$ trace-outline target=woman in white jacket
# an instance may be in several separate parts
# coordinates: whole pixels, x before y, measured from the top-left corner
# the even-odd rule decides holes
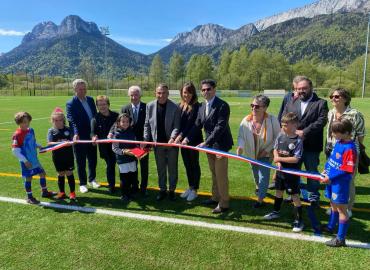
[[[238,141],[237,154],[240,155],[244,153],[247,157],[271,164],[272,158],[272,153],[276,139],[280,131],[280,125],[277,118],[267,113],[267,109],[270,103],[270,99],[266,96],[262,95],[258,95],[253,98],[253,102],[250,104],[251,108],[251,113],[245,117],[241,122],[239,130]],[[263,199],[265,198],[269,183],[270,173],[270,169],[257,165],[251,165],[256,186],[256,193],[258,197],[258,201],[254,205],[254,209],[263,206]]]

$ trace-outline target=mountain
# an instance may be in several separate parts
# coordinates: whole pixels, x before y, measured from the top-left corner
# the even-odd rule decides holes
[[[20,45],[9,52],[4,54],[0,58],[0,68],[3,68],[5,72],[13,70],[33,72],[37,74],[75,74],[79,72],[79,66],[83,59],[87,60],[94,68],[97,73],[102,73],[104,69],[105,42],[106,40],[107,60],[108,64],[112,70],[113,74],[120,75],[129,70],[137,70],[145,68],[149,64],[147,56],[130,50],[126,48],[109,38],[106,38],[100,31],[95,23],[91,22],[86,22],[79,17],[74,15],[70,15],[65,18],[59,26],[52,22],[44,22],[36,25],[31,32],[25,35]]]
[[[282,13],[259,20],[254,24],[259,31],[263,30],[272,25],[290,20],[298,17],[311,18],[320,15],[339,13],[356,12],[361,12],[365,13],[370,11],[370,0],[321,0],[305,6],[300,8],[296,8]]]
[[[248,24],[236,30],[232,30],[216,24],[207,24],[205,25],[200,25],[196,27],[191,31],[178,34],[171,42],[171,43],[154,54],[159,54],[164,62],[168,62],[174,51],[175,51],[183,55],[188,60],[192,54],[197,53],[199,54],[208,53],[212,54],[212,51],[223,45],[237,46],[249,38],[259,33],[255,26],[252,24]]]

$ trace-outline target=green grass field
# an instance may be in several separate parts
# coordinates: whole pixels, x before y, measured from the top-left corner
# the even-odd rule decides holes
[[[29,206],[0,202],[0,269],[65,269],[69,268],[80,269],[259,269],[271,268],[278,269],[294,267],[298,269],[368,269],[370,250],[347,248],[333,249],[318,243],[267,236],[262,236],[146,221]],[[219,216],[212,215],[210,208],[201,205],[202,196],[190,204],[179,198],[174,203],[167,200],[155,202],[156,191],[151,190],[149,198],[136,200],[125,206],[120,202],[118,194],[114,196],[108,195],[106,188],[100,188],[86,194],[77,193],[78,205],[144,214],[241,226],[285,232],[291,232],[291,216],[292,206],[283,205],[283,217],[273,222],[264,220],[262,216],[272,209],[271,203],[260,209],[252,209],[253,200],[236,198],[231,201],[232,211]],[[49,117],[53,109],[57,106],[64,108],[69,97],[0,97],[1,104],[0,109],[0,197],[25,198],[22,180],[14,174],[19,174],[19,166],[16,158],[12,156],[10,148],[12,134],[16,127],[13,118],[15,112],[23,110],[28,111],[35,118],[30,125],[35,129],[38,142],[45,146],[47,130],[50,126]],[[357,192],[356,210],[349,227],[348,239],[370,243],[370,179],[368,175],[360,175],[356,178]],[[232,159],[229,164],[230,192],[233,196],[254,196],[254,183],[249,165]],[[230,123],[235,143],[240,121],[249,111],[250,98],[226,98],[231,107],[231,116]],[[201,153],[201,162],[202,174],[200,191],[209,192],[211,187],[211,179],[205,155]],[[364,114],[368,131],[370,124],[370,116],[369,100],[354,99],[351,104]],[[49,177],[56,176],[51,160],[51,153],[38,155]],[[150,165],[149,186],[157,187],[156,169],[153,155],[150,154]],[[179,156],[179,191],[187,187],[187,182],[181,158]],[[127,98],[111,98],[111,109],[118,111],[122,106],[128,102]],[[98,160],[97,181],[105,182],[103,161]],[[281,99],[272,99],[269,112],[276,115]],[[33,190],[36,197],[40,198],[38,181],[34,181]],[[51,189],[57,190],[56,180],[51,179],[47,182]],[[308,220],[305,218],[305,234],[312,235]],[[327,218],[324,207],[320,213],[320,219],[326,223]],[[370,140],[366,136],[365,144],[370,150]],[[325,207],[329,204],[323,197],[321,206]],[[269,191],[272,199],[273,192]]]

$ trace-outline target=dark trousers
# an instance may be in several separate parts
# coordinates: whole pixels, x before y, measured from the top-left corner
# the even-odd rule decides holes
[[[86,185],[87,183],[86,166],[86,158],[88,161],[88,176],[89,182],[93,181],[96,177],[97,154],[97,147],[91,144],[78,144],[74,145],[74,153],[76,158],[77,166],[77,170],[80,183],[80,185]]]
[[[148,184],[148,172],[149,154],[148,154],[139,161],[140,165],[140,172],[141,176],[140,189],[141,192],[145,192],[147,188]],[[138,183],[137,181],[137,185],[138,187]]]
[[[114,188],[115,186],[115,181],[116,163],[116,157],[112,150],[111,152],[110,150],[103,158],[106,164],[106,176],[109,186],[109,188]]]
[[[136,172],[120,173],[120,185],[122,196],[127,195],[125,196],[129,196],[133,194],[134,192],[134,186],[137,181],[138,174],[137,171]]]
[[[189,187],[193,188],[194,189],[199,189],[199,185],[200,181],[201,173],[199,162],[199,152],[190,149],[186,149],[182,148],[181,153],[183,161],[185,167],[188,180]]]

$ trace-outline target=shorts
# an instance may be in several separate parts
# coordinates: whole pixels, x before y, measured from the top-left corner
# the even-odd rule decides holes
[[[300,180],[299,176],[296,176],[283,173],[279,172],[277,172],[276,176],[275,185],[275,189],[278,190],[286,190],[287,194],[292,195],[296,194],[300,194],[300,187],[299,189],[300,184]]]
[[[42,174],[40,173],[45,173],[44,169],[41,167],[37,167],[32,169],[28,169],[24,166],[22,166],[22,177],[27,178],[31,177],[35,175]]]
[[[55,168],[57,172],[66,171],[73,171],[74,169],[74,159],[68,158],[64,158],[64,159],[56,157],[53,157],[53,161]]]
[[[343,183],[344,182],[340,183],[330,184],[326,186],[325,195],[332,202],[336,204],[348,204],[349,199],[350,183],[351,182]]]

